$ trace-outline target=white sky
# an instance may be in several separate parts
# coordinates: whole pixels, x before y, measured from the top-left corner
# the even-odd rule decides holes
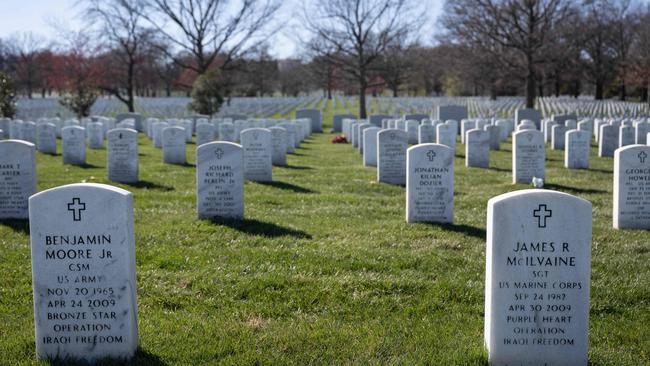
[[[75,6],[76,0],[0,0],[0,4],[2,11],[0,15],[0,38],[5,38],[16,32],[31,32],[53,40],[56,34],[51,24],[60,23],[70,29],[79,30],[83,25],[83,21],[79,15],[80,8]],[[299,27],[293,26],[288,26],[276,35],[274,39],[269,42],[271,54],[277,58],[300,57],[300,48],[295,35],[300,33]],[[425,44],[430,44],[435,30],[435,22],[445,0],[421,0],[427,15],[427,21],[421,35],[420,40]],[[284,0],[278,18],[289,21],[298,17],[294,14],[301,9],[302,0]]]

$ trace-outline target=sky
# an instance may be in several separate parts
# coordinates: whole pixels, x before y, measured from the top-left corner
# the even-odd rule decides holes
[[[77,30],[83,28],[83,19],[79,16],[80,8],[75,6],[78,0],[0,0],[2,4],[2,14],[0,14],[0,38],[5,38],[17,32],[31,32],[49,39],[54,39],[56,33],[52,24],[63,24],[69,29]],[[281,31],[269,42],[271,55],[279,58],[300,57],[301,48],[296,35],[301,33],[298,25],[290,24]],[[427,20],[419,40],[424,44],[430,44],[435,30],[435,22],[445,0],[422,0]],[[279,15],[280,19],[296,19],[296,11],[300,9],[302,0],[284,0]]]

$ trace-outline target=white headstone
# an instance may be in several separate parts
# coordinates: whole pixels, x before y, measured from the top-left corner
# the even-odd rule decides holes
[[[468,112],[467,107],[463,106],[456,106],[450,105],[448,106],[438,106],[436,112],[436,118],[444,121],[451,120],[457,121],[461,121],[468,118]],[[457,135],[458,131],[455,132]]]
[[[262,128],[251,128],[241,131],[241,144],[243,148],[244,160],[244,178],[248,180],[266,182],[272,181],[272,158],[271,133],[268,129]]]
[[[589,169],[589,159],[591,135],[589,131],[575,130],[571,130],[566,133],[564,167],[571,169]]]
[[[417,120],[407,120],[405,123],[405,131],[407,132],[408,142],[410,144],[417,144],[418,142],[418,129],[420,122]]]
[[[567,129],[564,125],[558,125],[560,124],[552,126],[551,141],[551,148],[554,150],[564,150],[565,140],[565,136]]]
[[[153,124],[153,135],[154,147],[157,148],[162,148],[163,146],[163,130],[171,125],[168,124],[170,123],[164,122],[158,122]]]
[[[600,126],[599,139],[599,157],[614,157],[614,152],[618,147],[619,142],[618,139],[618,133],[619,127],[612,125],[608,124],[604,124]]]
[[[272,164],[276,166],[287,166],[287,132],[285,128],[279,127],[272,127],[268,129],[271,131],[272,158]]]
[[[407,223],[424,222],[453,223],[454,192],[454,163],[455,155],[453,150],[445,145],[435,144],[420,144],[407,149],[406,218]]]
[[[486,125],[485,127],[484,125],[484,130],[488,132],[489,136],[489,142],[490,150],[494,150],[496,151],[500,150],[501,133],[500,132],[501,127],[500,127],[496,125]]]
[[[37,191],[36,160],[36,156],[35,146],[31,143],[20,140],[1,140],[0,145],[0,184],[0,219],[26,219],[28,216],[28,198]]]
[[[466,155],[465,166],[470,167],[489,168],[489,155],[490,151],[489,140],[489,133],[481,129],[474,129],[466,132],[466,140],[465,153]]]
[[[363,141],[364,145],[363,150],[363,158],[364,166],[369,167],[373,167],[377,166],[377,136],[381,129],[377,127],[371,127],[363,130]]]
[[[21,129],[20,135],[22,140],[25,141],[35,144],[36,144],[37,138],[37,127],[35,123],[30,121],[26,121],[28,122],[24,122],[20,125]]]
[[[631,126],[627,125],[624,125],[619,128],[619,147],[623,147],[629,145],[635,144],[635,128]]]
[[[436,126],[428,124],[423,124],[418,127],[418,143],[420,144],[431,143],[435,143],[437,138],[436,133]]]
[[[461,121],[461,143],[464,144],[466,143],[466,134],[468,131],[476,128],[476,121],[474,120],[465,119]]]
[[[86,131],[88,138],[88,142],[89,148],[94,149],[102,149],[104,144],[104,132],[102,123],[96,122],[91,122],[86,125]]]
[[[311,132],[322,132],[322,115],[319,109],[302,109],[296,111],[296,119],[310,118],[311,124]]]
[[[451,149],[455,151],[456,145],[456,136],[457,134],[455,126],[451,124],[443,123],[445,124],[438,124],[436,127],[436,135],[437,143],[443,145],[450,147]]]
[[[219,138],[220,141],[233,142],[235,141],[235,133],[234,126],[232,123],[226,122],[222,122],[219,126],[218,132]]]
[[[485,341],[491,365],[587,365],[588,330],[592,220],[592,207],[588,201],[563,193],[547,190],[521,190],[494,197],[488,201],[487,227],[485,306]]]
[[[196,125],[196,145],[197,147],[203,144],[213,142],[215,138],[215,128],[213,124],[207,123],[200,123]]]
[[[36,339],[36,350],[39,358],[52,359],[76,359],[92,362],[102,358],[126,359],[134,356],[138,343],[133,197],[130,192],[114,187],[98,184],[73,184],[47,190],[30,197],[29,210]]]
[[[235,218],[240,219],[244,217],[244,185],[243,166],[244,162],[242,146],[229,142],[213,142],[201,145],[197,149],[197,209],[199,219],[226,218]]]
[[[333,127],[332,132],[342,132],[342,121],[345,119],[352,119],[356,118],[354,115],[350,114],[337,114],[333,116]]]
[[[184,128],[176,126],[172,127],[167,127],[163,129],[162,134],[163,162],[170,164],[178,164],[182,165],[186,164],[186,133]]]
[[[534,122],[536,129],[540,130],[540,124],[542,116],[540,112],[535,109],[526,108],[528,109],[519,109],[515,111],[515,120],[518,126],[523,120],[529,120]]]
[[[139,178],[138,134],[137,130],[129,129],[122,129],[118,128],[110,130],[107,134],[108,144],[107,160],[108,158],[108,179],[112,181],[124,183],[133,183],[138,182]]]
[[[40,153],[50,154],[57,155],[56,129],[56,125],[52,123],[42,123],[37,126],[37,148]]]
[[[647,142],[647,135],[649,131],[650,133],[650,123],[641,121],[642,122],[639,122],[635,123],[635,144],[640,144],[645,145]]]
[[[86,164],[86,145],[85,128],[78,126],[69,126],[62,128],[62,150],[63,164],[82,165]]]
[[[392,129],[387,129],[379,132],[377,136],[377,181],[385,183],[399,185],[406,185],[406,152],[408,145],[406,132],[402,130]]]
[[[519,183],[530,184],[533,177],[540,178],[545,178],[545,147],[543,139],[542,132],[535,130],[522,130],[513,134],[512,164],[513,174],[513,184]]]
[[[614,159],[614,192],[613,215],[613,227],[619,229],[650,229],[650,146],[644,145],[631,145],[616,149]]]

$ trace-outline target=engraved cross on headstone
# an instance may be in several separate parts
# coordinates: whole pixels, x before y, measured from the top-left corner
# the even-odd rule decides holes
[[[541,228],[545,228],[546,226],[546,219],[552,217],[552,212],[551,210],[547,210],[547,205],[545,204],[540,204],[538,208],[539,209],[537,209],[533,211],[533,216],[538,219],[538,227]]]
[[[642,151],[638,154],[639,160],[640,158],[640,163],[644,163],[646,158],[647,158],[647,154],[643,151]]]
[[[436,154],[433,150],[429,150],[427,153],[427,157],[429,158],[429,161],[433,161],[436,156]]]
[[[86,208],[85,202],[84,204],[79,198],[75,197],[76,198],[73,198],[72,202],[67,204],[68,210],[73,212],[73,220],[76,221],[81,221],[81,211],[84,211]]]
[[[221,157],[222,157],[224,153],[222,149],[220,148],[219,148],[215,150],[215,154],[217,158],[217,159],[221,159]]]

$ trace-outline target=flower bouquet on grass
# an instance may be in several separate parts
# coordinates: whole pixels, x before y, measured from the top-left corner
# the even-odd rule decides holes
[[[334,144],[341,143],[349,143],[344,135],[337,135],[332,139],[332,143]]]

